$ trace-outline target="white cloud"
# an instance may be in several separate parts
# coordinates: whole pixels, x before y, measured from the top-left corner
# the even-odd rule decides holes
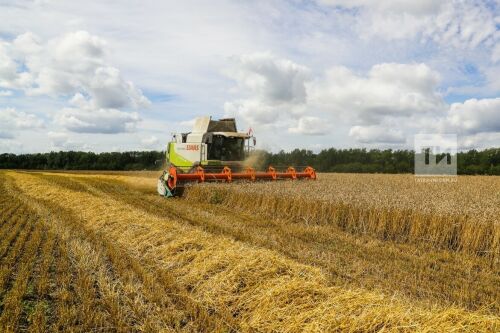
[[[62,126],[69,131],[80,133],[90,133],[113,134],[124,132],[130,132],[135,130],[137,125],[141,120],[140,116],[135,112],[126,112],[111,108],[96,108],[92,100],[91,102],[81,94],[76,93],[70,101],[71,107],[64,108],[57,114],[55,119],[56,123]]]
[[[12,91],[6,90],[0,90],[0,97],[6,97],[11,96],[13,95]]]
[[[141,141],[142,144],[147,145],[154,145],[158,143],[159,141],[157,137],[153,136],[145,138],[144,137]]]
[[[383,1],[373,0],[320,0],[319,2],[325,4],[350,8],[361,7],[366,7],[372,10],[388,11],[398,13],[409,13],[417,15],[422,14],[427,14],[436,12],[440,6],[440,1],[430,0],[410,1],[412,0],[387,0]]]
[[[442,3],[441,1],[429,0],[414,1],[402,0],[376,1],[377,0],[321,0],[320,2],[327,5],[358,9],[356,12],[357,19],[354,27],[361,36],[366,39],[377,37],[389,40],[413,38],[427,28],[432,21],[431,18],[439,13]]]
[[[129,81],[125,81],[120,77],[120,73],[118,69],[110,67],[100,67],[95,70],[94,76],[90,83],[90,92],[93,102],[96,107],[109,108],[120,108],[130,106],[136,108],[149,106],[150,104],[149,100],[144,96],[143,96],[141,91],[134,87],[133,83]]]
[[[291,133],[309,135],[324,135],[328,133],[329,127],[325,120],[317,117],[311,116],[304,116],[299,119],[296,127],[292,127],[287,130]]]
[[[399,144],[404,143],[406,139],[402,131],[392,128],[386,128],[378,126],[353,126],[349,132],[349,136],[353,137],[357,142],[371,144],[378,143]]]
[[[420,133],[437,134],[435,133],[448,134],[454,134],[458,135],[460,147],[464,149],[498,146],[500,142],[500,98],[494,98],[492,99],[469,99],[462,103],[454,103],[447,106],[447,109],[440,113],[417,116],[414,115],[405,121],[398,122],[396,118],[386,118],[382,123],[365,126],[353,126],[349,132],[349,136],[359,143],[400,143],[409,142],[405,139],[414,134]]]
[[[500,98],[494,98],[492,99],[471,99],[467,100],[463,103],[453,103],[450,108],[447,119],[448,123],[452,128],[456,128],[460,133],[473,134],[491,132],[500,132]]]
[[[44,126],[44,122],[35,115],[33,114],[28,114],[24,112],[18,111],[13,108],[7,108],[3,109],[0,109],[0,128],[11,130],[26,130],[40,128]]]
[[[333,117],[350,125],[349,136],[357,143],[403,145],[407,142],[406,138],[416,133],[434,131],[458,131],[469,134],[485,131],[498,131],[499,112],[495,112],[496,103],[485,99],[475,105],[472,100],[462,104],[447,105],[439,91],[440,75],[425,64],[410,64],[382,63],[372,67],[366,75],[358,74],[345,67],[334,67],[327,71],[326,76],[309,81],[309,75],[302,82],[306,90],[298,95],[305,97],[301,99],[289,98],[287,102],[276,102],[280,98],[274,98],[275,94],[263,93],[268,80],[260,74],[266,66],[255,66],[260,69],[259,75],[246,69],[254,66],[247,67],[236,76],[240,88],[245,87],[252,92],[248,98],[226,102],[224,106],[226,115],[241,117],[249,123],[264,127],[271,124],[279,129],[286,127],[289,133],[305,135],[323,135],[330,134],[326,119]]]
[[[119,70],[106,64],[106,42],[100,38],[92,35],[85,31],[78,31],[64,34],[45,43],[41,43],[39,38],[30,32],[20,35],[11,43],[3,43],[3,49],[0,49],[0,86],[23,90],[29,95],[36,96],[40,95],[73,97],[70,102],[75,108],[63,108],[57,116],[57,122],[70,131],[93,133],[116,133],[133,130],[140,119],[137,113],[128,113],[118,109],[125,108],[138,108],[150,106],[150,102],[132,82],[123,79]],[[21,62],[23,66],[16,64]]]
[[[158,149],[159,147],[159,139],[155,136],[154,135],[152,136],[141,139],[141,142],[143,149]]]
[[[70,108],[63,108],[56,118],[57,123],[70,131],[78,133],[91,133],[114,134],[124,132],[129,132],[135,130],[137,124],[140,120],[139,116],[136,112],[131,113],[125,112],[115,109],[110,109]]]
[[[492,62],[495,63],[499,62],[500,60],[500,42],[497,44],[496,44],[492,52],[491,59]]]
[[[85,143],[79,142],[80,141],[75,141],[69,137],[68,133],[62,132],[55,132],[49,131],[47,134],[52,146],[51,148],[54,150],[59,150],[66,151],[70,150],[83,151],[87,151],[91,150],[91,146]]]
[[[18,73],[16,60],[14,57],[14,53],[12,49],[12,44],[4,42],[0,40],[0,88],[15,89],[20,89],[27,86],[31,80],[31,76],[27,73]]]
[[[16,37],[13,42],[13,48],[16,53],[20,56],[25,58],[31,55],[36,54],[42,51],[41,41],[40,38],[33,33],[29,31]]]
[[[9,81],[15,78],[16,74],[16,64],[8,53],[8,43],[0,43],[0,85],[4,86],[8,84]]]
[[[26,92],[36,95],[45,94],[55,96],[65,96],[77,93],[82,93],[90,96],[96,108],[103,108],[142,107],[146,106],[150,103],[144,95],[130,82],[123,79],[119,70],[107,64],[106,59],[106,41],[85,31],[77,31],[75,32],[67,33],[57,38],[49,40],[45,45],[39,45],[43,50],[29,55],[26,61],[26,65],[30,74],[34,76],[34,85]],[[31,47],[23,47],[31,50],[35,49],[36,42],[27,42],[28,37],[23,37],[23,44],[31,44]],[[18,45],[17,41],[23,36],[19,36],[14,43],[14,46]],[[30,34],[29,39],[35,38]]]
[[[281,115],[286,117],[299,115],[304,109],[300,108],[307,102],[307,96],[305,84],[309,77],[309,70],[305,67],[286,59],[277,57],[269,53],[255,53],[237,57],[235,65],[227,74],[237,82],[239,93],[247,98],[226,102],[224,108],[226,115],[243,117],[249,124],[267,124],[274,121]]]
[[[366,125],[377,124],[387,117],[409,117],[417,113],[430,113],[442,110],[444,105],[441,95],[436,91],[439,80],[439,75],[425,64],[401,64],[387,63],[373,66],[366,77],[357,75],[345,67],[335,67],[328,70],[325,78],[317,80],[310,85],[309,90],[312,104],[324,110],[352,119],[356,122]]]
[[[93,149],[136,149],[142,138],[159,137],[178,128],[183,121],[199,115],[221,116],[223,107],[226,115],[236,116],[240,127],[253,126],[262,141],[276,150],[318,145],[345,147],[370,137],[379,140],[373,128],[396,129],[393,138],[401,132],[406,136],[422,131],[460,131],[469,143],[480,145],[487,136],[494,145],[494,132],[469,134],[484,129],[484,124],[469,112],[460,111],[453,116],[476,129],[451,126],[450,105],[443,100],[464,101],[472,98],[497,97],[500,90],[499,32],[493,24],[500,24],[499,5],[486,0],[442,1],[376,0],[325,0],[316,5],[286,1],[233,2],[224,0],[204,3],[187,1],[172,3],[154,2],[126,4],[88,0],[83,7],[71,2],[47,2],[42,6],[27,2],[20,6],[0,6],[0,91],[11,91],[16,98],[7,98],[11,106],[28,114],[39,114],[54,121],[45,125],[53,132],[65,131],[69,141],[85,136],[85,142],[100,141]],[[38,139],[41,134],[0,129],[34,151],[46,150],[50,141]],[[320,138],[304,134],[308,128],[304,116],[335,122],[334,129]],[[122,135],[80,135],[69,130],[99,132],[127,131]],[[141,110],[149,103],[139,87],[151,94],[152,106],[150,110]],[[349,130],[355,126],[363,127],[349,136]],[[222,75],[228,64],[233,59],[233,67]],[[136,126],[140,136],[128,134]],[[143,121],[139,122],[132,111],[138,111]],[[114,13],[103,21],[101,13]],[[479,111],[480,119],[492,116]]]
[[[225,116],[230,117],[242,118],[251,125],[255,124],[258,125],[270,124],[276,121],[280,114],[279,110],[274,106],[270,106],[258,100],[253,100],[249,99],[247,100],[236,100],[238,101],[225,102],[224,107]]]
[[[496,36],[496,27],[495,18],[485,3],[473,1],[452,1],[443,6],[438,15],[432,20],[430,25],[426,27],[425,34],[429,36],[435,41],[446,46],[451,46],[459,48],[474,48],[478,46],[482,43],[492,43]]]
[[[356,28],[360,34],[366,38],[377,37],[388,40],[414,38],[419,36],[425,40],[432,40],[445,47],[452,47],[464,49],[472,49],[483,43],[489,47],[499,38],[496,27],[496,18],[486,2],[470,0],[463,1],[459,0],[442,1],[428,0],[417,1],[403,0],[378,1],[373,0],[322,0],[320,3],[348,8],[356,8],[360,11],[355,13],[358,17]]]
[[[68,135],[67,133],[59,132],[55,132],[49,131],[47,134],[47,135],[54,145],[60,145],[64,143],[68,140]]]
[[[500,132],[493,133],[479,133],[471,135],[464,135],[458,136],[458,141],[459,149],[463,150],[476,149],[482,149],[494,147],[498,147],[500,142]]]
[[[306,92],[304,84],[308,77],[308,69],[287,59],[277,57],[269,53],[256,53],[239,56],[236,60],[237,64],[235,69],[228,74],[239,84],[242,89],[246,90],[255,97],[271,105],[283,103],[303,103],[306,99]]]

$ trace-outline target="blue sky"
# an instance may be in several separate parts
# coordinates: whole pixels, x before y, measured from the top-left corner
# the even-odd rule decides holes
[[[190,120],[197,116],[236,117],[242,131],[251,126],[258,137],[258,147],[275,151],[297,147],[317,150],[328,147],[412,148],[413,136],[419,133],[457,133],[461,148],[482,148],[500,145],[500,3],[496,1],[319,0],[315,1],[125,1],[115,2],[87,1],[84,7],[73,1],[0,1],[0,152],[40,152],[54,150],[124,151],[134,149],[163,149],[172,132],[189,130]]]

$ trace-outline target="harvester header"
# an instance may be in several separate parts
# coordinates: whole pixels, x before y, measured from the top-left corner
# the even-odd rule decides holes
[[[219,182],[230,182],[239,180],[254,181],[261,181],[309,179],[316,180],[316,173],[312,167],[307,167],[302,170],[298,171],[292,166],[281,172],[270,166],[266,171],[257,171],[251,167],[245,167],[244,162],[254,148],[256,140],[251,131],[247,133],[237,131],[236,123],[233,118],[214,120],[209,117],[200,117],[195,120],[193,131],[186,133],[175,133],[167,146],[166,158],[168,167],[158,179],[158,193],[163,196],[170,197],[182,194],[184,185],[188,183]]]

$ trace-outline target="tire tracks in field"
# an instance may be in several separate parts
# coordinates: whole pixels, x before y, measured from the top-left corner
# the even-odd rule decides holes
[[[500,284],[500,275],[486,270],[477,270],[481,263],[481,258],[469,258],[464,254],[454,254],[447,251],[424,251],[411,245],[375,240],[367,236],[354,237],[328,226],[305,225],[277,219],[273,220],[229,209],[221,205],[196,203],[177,198],[166,200],[153,193],[138,189],[119,180],[97,178],[90,176],[80,176],[72,178],[63,175],[43,177],[48,181],[73,190],[77,188],[98,197],[103,195],[122,202],[147,213],[152,213],[162,218],[168,217],[202,229],[213,234],[224,235],[240,241],[279,252],[302,263],[319,267],[326,271],[333,284],[382,290],[390,294],[402,294],[418,301],[448,305],[458,303],[472,310],[488,308],[489,312],[498,314],[500,305],[496,301],[500,296],[500,290],[494,286]],[[471,263],[461,259],[467,258],[473,262],[476,268],[470,269]],[[477,285],[478,279],[485,283]]]
[[[327,284],[323,274],[309,265],[302,265],[277,253],[231,240],[231,237],[212,235],[197,228],[183,225],[185,221],[158,217],[153,213],[144,211],[122,201],[91,186],[84,194],[74,190],[67,190],[56,184],[76,181],[69,175],[58,177],[51,175],[44,178],[33,175],[11,175],[29,202],[39,202],[49,213],[54,211],[64,215],[65,208],[74,215],[60,221],[66,224],[77,219],[96,235],[101,235],[108,240],[113,248],[127,252],[140,260],[139,264],[149,266],[148,260],[152,260],[158,272],[170,269],[183,288],[187,288],[198,301],[215,309],[229,310],[241,324],[248,328],[289,328],[292,332],[304,327],[350,328],[357,331],[398,330],[450,330],[457,327],[493,329],[497,326],[497,317],[468,312],[456,307],[447,308],[435,307],[430,309],[417,306],[410,301],[396,297],[387,297],[377,292],[331,286]],[[134,200],[137,194],[132,192],[130,200]]]
[[[29,300],[31,291],[30,286],[35,269],[41,244],[45,237],[45,230],[35,215],[34,217],[27,208],[12,198],[5,194],[5,185],[2,181],[0,185],[4,198],[16,207],[16,215],[11,218],[9,222],[14,225],[15,229],[9,238],[6,239],[8,245],[4,250],[2,257],[0,258],[1,266],[0,290],[2,291],[2,298],[0,310],[0,328],[5,332],[11,332],[24,331],[29,309]]]
[[[233,332],[238,331],[227,320],[201,306],[185,293],[165,270],[156,270],[154,262],[140,261],[128,253],[126,249],[121,249],[110,239],[105,235],[87,228],[79,216],[72,210],[49,200],[26,197],[24,193],[12,183],[11,186],[13,190],[36,210],[64,229],[62,232],[71,235],[72,239],[81,239],[84,244],[88,244],[90,251],[102,253],[103,267],[116,289],[116,296],[124,298],[116,301],[125,309],[113,309],[114,303],[104,304],[106,311],[115,312],[114,318],[124,318],[129,321],[116,326],[107,326],[106,330],[116,330],[125,332],[142,330],[154,332],[162,329],[192,332],[209,332],[216,331]],[[128,299],[129,292],[120,288],[128,283],[135,280],[140,281],[141,285],[137,299]],[[86,187],[77,183],[58,182],[57,185],[74,191],[87,191]],[[49,179],[41,174],[32,174],[45,182]],[[144,321],[140,329],[136,329],[135,323]],[[97,289],[95,299],[102,298]],[[100,272],[89,272],[99,276]],[[140,308],[140,304],[146,304],[146,307]],[[82,260],[77,257],[71,261]],[[78,272],[73,272],[71,276],[75,276]],[[95,286],[100,283],[96,279]],[[130,312],[135,313],[131,317]]]

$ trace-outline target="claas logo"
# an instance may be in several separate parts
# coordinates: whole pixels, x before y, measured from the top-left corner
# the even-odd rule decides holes
[[[199,145],[192,144],[188,144],[186,147],[186,150],[199,150]]]

